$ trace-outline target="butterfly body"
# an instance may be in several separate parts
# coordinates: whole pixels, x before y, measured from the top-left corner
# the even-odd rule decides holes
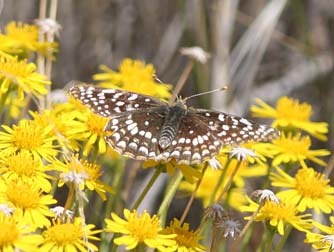
[[[115,89],[107,89],[86,85],[76,85],[69,90],[71,94],[98,115],[110,118],[105,128],[106,131],[113,131],[111,135],[106,137],[106,141],[119,153],[139,160],[145,160],[149,159],[167,161],[174,159],[179,163],[188,164],[202,163],[216,156],[224,145],[236,145],[251,141],[269,141],[279,136],[279,131],[268,126],[255,123],[243,118],[211,110],[188,108],[185,104],[185,100],[179,100],[174,104],[170,105],[153,97]]]

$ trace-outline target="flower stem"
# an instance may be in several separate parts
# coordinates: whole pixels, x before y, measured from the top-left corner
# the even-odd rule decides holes
[[[179,170],[178,172],[170,182],[170,183],[167,188],[167,192],[162,202],[158,211],[158,216],[160,216],[161,221],[161,225],[164,226],[166,219],[167,211],[171,201],[174,196],[179,185],[183,177],[183,175]]]
[[[213,228],[211,242],[210,248],[210,252],[216,252],[217,250],[217,242],[216,242],[218,230],[217,224],[214,223],[213,226],[214,226]]]
[[[158,177],[161,173],[161,169],[160,168],[156,168],[155,171],[150,180],[146,186],[137,200],[132,208],[133,209],[137,209],[148,192]]]
[[[180,223],[181,225],[184,221],[188,213],[193,202],[198,189],[201,183],[205,173],[208,167],[208,162],[206,162],[202,171],[202,175],[197,182],[196,186],[191,196],[180,220]]]
[[[229,178],[229,179],[226,184],[218,198],[216,202],[218,203],[223,197],[224,195],[230,187],[236,174],[240,167],[242,163],[242,162],[243,161],[239,160],[234,170],[233,171],[233,172]]]
[[[178,81],[175,87],[172,95],[169,100],[169,102],[173,102],[176,98],[179,93],[184,85],[194,65],[194,60],[192,59],[189,60],[187,64]]]
[[[282,251],[282,249],[284,245],[285,244],[288,237],[292,230],[292,225],[288,225],[285,231],[284,230],[284,234],[279,243],[275,249],[274,251]]]
[[[231,159],[227,159],[229,160],[227,161],[219,179],[218,182],[217,182],[210,199],[210,204],[208,205],[212,205],[215,200],[216,196],[217,193],[220,187],[224,180],[225,176],[227,172],[228,167],[231,161]]]
[[[69,186],[69,190],[68,194],[64,208],[61,218],[62,219],[64,218],[66,211],[70,209],[75,195],[75,185],[74,183],[70,183]]]

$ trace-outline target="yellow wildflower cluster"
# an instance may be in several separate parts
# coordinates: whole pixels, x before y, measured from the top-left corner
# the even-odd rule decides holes
[[[252,213],[246,220],[267,223],[272,227],[263,236],[262,245],[268,236],[276,232],[283,237],[283,243],[293,228],[306,234],[306,242],[313,243],[315,248],[332,248],[333,226],[328,227],[312,220],[311,209],[317,214],[330,214],[334,209],[334,189],[329,178],[316,168],[328,166],[324,158],[330,154],[327,149],[315,149],[312,145],[313,138],[326,141],[328,129],[328,124],[309,121],[313,111],[311,105],[283,96],[274,108],[259,100],[251,109],[255,116],[273,119],[273,127],[281,129],[281,136],[270,143],[248,143],[238,147],[225,146],[218,155],[204,164],[193,166],[179,163],[174,159],[168,162],[149,160],[143,164],[143,168],[154,167],[155,172],[136,202],[131,196],[139,162],[129,162],[133,169],[125,169],[126,160],[108,146],[106,140],[114,132],[104,131],[109,118],[99,116],[73,98],[63,93],[61,101],[50,101],[48,107],[40,102],[51,95],[51,81],[44,75],[38,72],[32,56],[35,52],[41,57],[52,57],[57,48],[57,43],[39,42],[41,28],[37,26],[11,22],[0,35],[0,225],[0,252],[23,251],[57,252],[62,251],[117,251],[121,249],[135,251],[197,252],[206,251],[219,251],[226,245],[222,244],[228,236],[240,235],[240,240],[246,231],[252,233],[252,228],[241,231],[239,222],[233,220],[225,208],[232,207],[234,211]],[[102,73],[95,74],[93,78],[101,87],[118,88],[167,100],[171,95],[171,85],[159,82],[154,78],[155,70],[153,65],[137,60],[123,59],[117,72],[106,66],[101,66]],[[178,189],[180,197],[192,194],[191,201],[195,196],[206,209],[198,220],[199,227],[192,230],[185,221],[187,210],[179,220],[172,216],[166,226],[168,205]],[[148,210],[140,210],[139,206],[161,172],[168,174],[170,179],[157,214],[150,214]],[[259,204],[246,195],[251,187],[250,180],[267,188],[269,184],[278,191],[275,195],[267,189],[257,191],[256,196],[260,196]],[[323,232],[324,236],[309,231],[314,227]],[[135,208],[128,210],[128,205],[134,203]],[[37,107],[38,111],[30,111],[29,107]],[[209,228],[210,220],[213,228]],[[323,241],[324,247],[318,241]]]

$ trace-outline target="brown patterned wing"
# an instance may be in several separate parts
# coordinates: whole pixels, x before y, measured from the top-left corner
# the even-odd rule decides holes
[[[85,84],[78,84],[69,89],[69,93],[75,98],[81,101],[85,105],[89,108],[95,113],[101,116],[108,117],[122,113],[127,112],[143,110],[166,105],[167,104],[153,97],[131,92],[114,89],[107,89]]]
[[[190,114],[194,121],[200,121],[204,124],[207,125],[208,129],[215,137],[221,141],[223,145],[237,145],[251,141],[262,142],[270,141],[280,136],[279,130],[266,125],[256,123],[241,117],[235,116],[220,112],[209,110],[197,109],[195,110],[189,110]]]
[[[105,131],[113,131],[112,135],[106,137],[106,140],[111,147],[121,154],[139,160],[156,159],[160,152],[158,143],[161,127],[164,121],[165,112],[163,106],[149,111],[140,111],[122,114],[111,119],[105,127]]]

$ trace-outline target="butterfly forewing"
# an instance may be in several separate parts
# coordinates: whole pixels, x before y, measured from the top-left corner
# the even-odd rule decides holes
[[[84,84],[82,85],[76,85],[72,87],[69,91],[71,95],[75,98],[80,100],[83,104],[90,108],[93,112],[101,116],[110,117],[116,114],[127,112],[142,110],[149,108],[162,106],[167,104],[153,97],[126,91],[115,89],[107,89]]]

